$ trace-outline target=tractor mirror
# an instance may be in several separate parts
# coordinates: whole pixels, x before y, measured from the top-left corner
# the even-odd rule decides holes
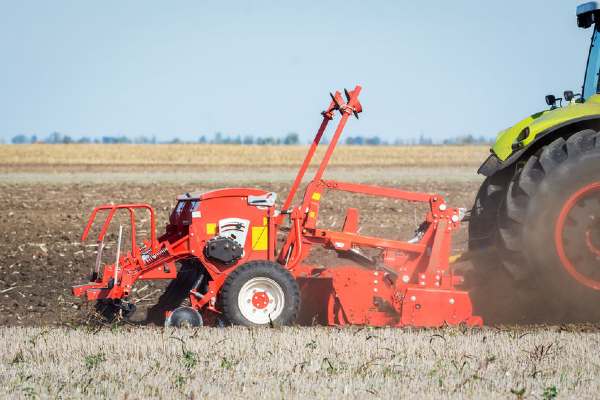
[[[568,102],[569,102],[574,98],[574,94],[573,91],[567,90],[568,91],[564,91],[564,100]]]
[[[555,96],[550,94],[545,96],[545,100],[547,104],[548,105],[552,107],[553,106],[556,104],[556,98]]]

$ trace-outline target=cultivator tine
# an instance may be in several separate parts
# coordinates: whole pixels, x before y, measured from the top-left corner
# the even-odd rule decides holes
[[[100,270],[101,264],[102,255],[104,247],[104,241],[102,240],[98,242],[97,254],[95,264],[95,268],[92,272],[90,281],[96,281],[98,278]]]

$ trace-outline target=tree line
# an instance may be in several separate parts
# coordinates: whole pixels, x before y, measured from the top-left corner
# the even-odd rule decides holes
[[[69,144],[73,143],[86,144],[94,143],[99,144],[190,144],[194,143],[207,144],[259,145],[299,145],[302,141],[297,133],[291,132],[281,137],[244,135],[225,135],[219,132],[210,137],[203,135],[194,140],[183,140],[175,138],[166,141],[158,139],[154,136],[138,136],[132,137],[121,135],[94,137],[84,136],[77,138],[57,132],[53,132],[46,137],[41,138],[36,135],[29,135],[20,134],[13,137],[10,143],[17,144],[45,143],[50,144]],[[493,140],[485,136],[463,135],[447,138],[440,141],[436,141],[422,134],[415,138],[397,138],[390,141],[375,135],[370,136],[360,135],[347,137],[342,143],[352,146],[379,146],[428,145],[448,144],[455,145],[490,144]],[[329,143],[326,137],[320,141],[324,144]]]

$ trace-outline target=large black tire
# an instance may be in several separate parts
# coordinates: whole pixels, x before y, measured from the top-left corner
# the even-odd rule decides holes
[[[478,192],[472,209],[468,227],[469,237],[469,250],[474,251],[491,248],[497,244],[499,238],[498,231],[498,214],[506,192],[505,178],[502,176],[493,176],[485,179]]]
[[[489,266],[491,259],[505,267],[515,279],[527,283],[532,296],[545,297],[547,308],[555,309],[549,314],[556,316],[555,320],[563,320],[565,310],[575,315],[575,308],[579,309],[596,296],[596,292],[577,283],[565,270],[558,255],[553,236],[557,218],[567,198],[574,192],[588,183],[600,181],[600,134],[592,130],[583,130],[567,138],[557,138],[511,170],[486,179],[478,194],[472,214],[469,229],[470,240],[469,245],[472,250],[490,247],[494,256],[485,259],[475,257],[475,263],[483,261]],[[582,320],[575,316],[569,320]]]
[[[526,287],[529,282],[523,279],[523,273],[515,259],[515,253],[506,249],[499,230],[499,223],[506,194],[512,171],[500,171],[502,172],[485,179],[478,192],[471,213],[468,226],[469,240],[469,249],[471,253],[471,261],[473,268],[465,271],[466,284],[473,302],[475,314],[482,316],[486,324],[511,324],[529,322],[543,322],[545,316],[540,315],[537,319],[532,318],[537,312],[537,307],[541,301],[532,298],[530,288]]]
[[[228,324],[247,326],[284,326],[293,324],[296,320],[300,302],[300,296],[298,284],[290,272],[276,262],[262,261],[251,261],[238,267],[229,275],[220,291],[219,302],[225,318]],[[281,291],[283,301],[278,315],[272,318],[268,315],[262,323],[250,320],[250,314],[246,317],[243,310],[239,310],[240,296],[244,296],[243,289],[247,283],[262,279],[271,280]],[[259,313],[264,310],[259,308],[255,311]]]
[[[171,281],[159,299],[157,303],[148,310],[146,318],[147,322],[159,325],[164,325],[165,321],[165,313],[181,306],[188,306],[189,298],[189,293],[200,277],[203,271],[203,267],[197,259],[187,259],[181,261],[179,270],[176,278]]]
[[[512,280],[519,281],[526,278],[527,271],[522,268],[522,256],[506,245],[505,239],[507,220],[505,209],[506,198],[513,171],[504,170],[484,180],[478,192],[472,209],[468,227],[469,241],[469,250],[473,252],[473,259],[478,268],[486,270],[493,270],[500,268],[509,275]]]

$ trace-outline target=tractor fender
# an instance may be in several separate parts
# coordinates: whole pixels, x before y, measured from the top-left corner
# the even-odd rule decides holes
[[[538,134],[534,140],[526,146],[514,152],[507,158],[503,162],[494,152],[482,163],[477,172],[487,177],[491,176],[513,165],[522,160],[526,160],[540,149],[554,140],[559,137],[567,138],[575,133],[585,129],[592,129],[596,131],[600,131],[600,115],[587,116],[572,119],[563,123],[555,125],[548,129]]]

